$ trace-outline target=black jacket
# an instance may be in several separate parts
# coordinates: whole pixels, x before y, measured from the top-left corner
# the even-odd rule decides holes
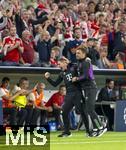
[[[98,65],[98,61],[100,57],[100,56],[97,50],[92,47],[91,49],[89,46],[88,51],[88,55],[87,55],[91,60],[92,64],[96,66]]]
[[[16,14],[15,17],[16,27],[18,36],[21,37],[22,37],[22,33],[26,28],[26,27],[20,15]],[[41,18],[36,20],[30,19],[29,20],[29,26],[31,24],[33,28],[33,35],[35,31],[34,30],[34,25],[41,24],[47,20],[48,20],[47,16],[45,16]]]
[[[67,69],[66,71],[61,71],[61,72],[58,77],[55,81],[50,78],[47,79],[50,84],[54,86],[58,86],[62,81],[64,81],[67,91],[67,93],[71,92],[75,92],[79,90],[78,84],[76,83],[72,83],[72,79],[75,75],[74,66],[73,64],[70,64]]]
[[[96,84],[94,79],[93,68],[92,64],[91,63],[89,59],[88,61],[86,57],[85,59],[78,61],[77,67],[76,71],[77,70],[78,81],[82,89],[83,88],[96,88]]]
[[[120,31],[115,33],[114,42],[114,54],[117,54],[118,51],[124,52],[125,48],[126,50],[126,45],[125,44],[122,40],[123,36],[123,32],[122,34]]]
[[[98,95],[98,101],[112,101],[116,100],[116,94],[114,90],[113,89],[111,94],[109,94],[107,87],[105,87],[101,89]]]
[[[40,39],[37,44],[37,48],[39,55],[39,60],[40,62],[44,62],[48,63],[50,59],[50,57],[52,45],[50,39],[48,42],[44,41],[40,41]]]

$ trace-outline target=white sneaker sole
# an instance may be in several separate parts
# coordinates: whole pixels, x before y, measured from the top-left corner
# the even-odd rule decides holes
[[[68,136],[68,138],[72,136],[72,134],[69,135],[67,136],[68,135],[64,136],[59,137],[58,135],[58,138],[67,138]]]
[[[70,136],[64,136],[61,138],[67,138],[72,137],[72,134],[68,135]]]
[[[104,132],[100,132],[102,133],[95,137],[101,137],[106,131],[107,133],[107,128],[106,128],[102,131]]]

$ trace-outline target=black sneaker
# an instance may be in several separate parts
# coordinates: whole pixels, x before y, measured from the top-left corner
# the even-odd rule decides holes
[[[58,135],[58,137],[71,137],[73,135],[71,133],[67,133],[63,132],[62,134]]]
[[[85,134],[87,135],[85,136],[90,137],[96,137],[97,136],[97,132],[93,131],[91,131]]]
[[[97,137],[101,137],[106,131],[107,133],[107,128],[102,128],[104,129],[100,129],[97,133]]]

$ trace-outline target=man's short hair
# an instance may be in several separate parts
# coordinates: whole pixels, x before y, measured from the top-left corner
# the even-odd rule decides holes
[[[26,77],[22,77],[21,79],[20,77],[19,84],[20,84],[24,81],[28,81],[28,78]]]
[[[59,90],[61,90],[61,88],[65,88],[67,87],[63,84],[59,86]]]
[[[9,27],[9,31],[11,31],[12,28],[16,28],[15,24],[13,24]]]
[[[112,81],[115,81],[113,79],[107,78],[106,80],[106,84],[108,84]]]
[[[96,5],[94,1],[90,1],[89,0],[88,5],[92,4]]]
[[[2,80],[2,84],[6,83],[10,81],[10,78],[6,77],[5,76]]]
[[[87,54],[88,52],[87,47],[85,46],[81,46],[78,48],[76,49],[82,51],[82,53],[83,53]]]
[[[66,4],[67,3],[62,3],[60,4],[59,4],[58,8],[60,9],[58,10],[63,10],[64,8],[67,9],[68,8]]]
[[[89,38],[88,37],[87,42],[91,41],[95,41],[95,38]]]
[[[57,50],[55,51],[60,51],[60,47],[56,46],[54,46],[54,48],[53,46],[51,50],[55,50],[53,51]]]
[[[75,27],[73,30],[74,33],[76,30],[80,30],[80,27]]]

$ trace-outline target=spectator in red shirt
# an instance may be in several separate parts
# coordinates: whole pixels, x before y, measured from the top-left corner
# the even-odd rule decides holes
[[[61,120],[60,115],[62,108],[63,103],[64,101],[64,97],[66,94],[66,87],[64,85],[60,85],[59,90],[58,92],[54,93],[46,104],[45,106],[49,107],[49,106],[53,107],[53,115],[55,118],[57,126],[57,130],[58,129],[62,128],[62,124]]]
[[[4,56],[2,65],[8,65],[6,66],[10,65],[9,66],[15,65],[19,65],[20,56],[24,49],[23,50],[22,40],[19,38],[17,38],[16,33],[16,28],[15,26],[11,26],[10,29],[10,36],[9,36],[5,38],[4,37],[3,44],[3,48]]]
[[[52,47],[50,60],[50,65],[53,67],[57,67],[58,66],[58,62],[56,58],[56,54],[57,52],[55,50],[55,46],[53,49]]]
[[[33,63],[35,52],[33,41],[32,43],[30,39],[31,34],[28,30],[24,30],[26,31],[23,31],[22,35],[22,39],[23,43],[24,51],[22,54],[22,59],[21,60],[23,64],[30,63],[28,64],[33,64]]]

